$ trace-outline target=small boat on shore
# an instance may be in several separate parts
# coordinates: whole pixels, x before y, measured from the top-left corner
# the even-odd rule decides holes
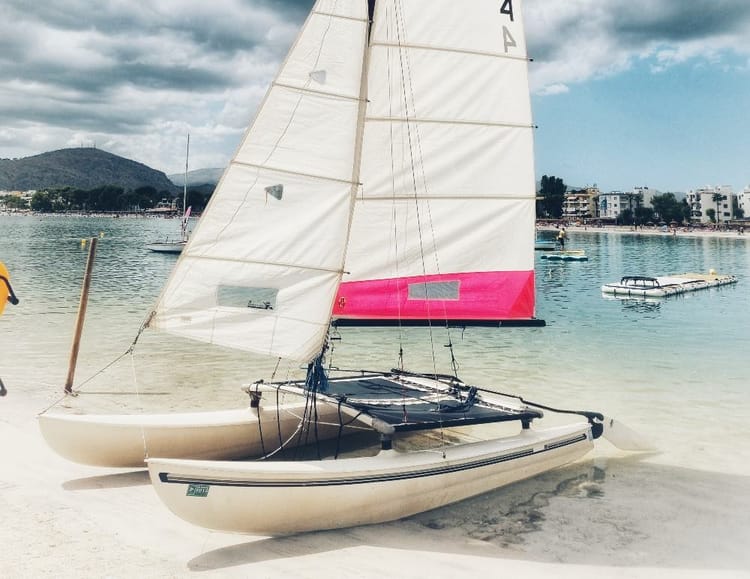
[[[619,282],[602,285],[601,289],[604,294],[627,297],[663,297],[695,291],[730,284],[737,283],[737,278],[732,275],[716,274],[713,270],[707,274],[695,273],[684,273],[658,277],[640,276],[623,276]]]
[[[543,259],[546,259],[552,261],[588,261],[588,258],[584,250],[561,250],[559,251],[555,251],[539,256]]]

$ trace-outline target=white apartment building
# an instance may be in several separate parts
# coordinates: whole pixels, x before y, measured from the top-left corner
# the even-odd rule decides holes
[[[634,187],[630,192],[614,191],[599,194],[597,203],[598,217],[602,219],[609,219],[616,220],[624,211],[629,209],[634,212],[637,207],[650,207],[653,197],[661,193],[657,190],[651,189],[647,187]]]
[[[686,199],[691,208],[691,216],[692,220],[697,220],[703,223],[710,223],[714,222],[720,224],[734,218],[734,214],[733,205],[735,196],[730,185],[722,185],[720,186],[712,186],[702,187],[695,190],[690,190],[687,194]],[[715,222],[711,220],[709,210],[713,210]]]
[[[636,206],[635,197],[634,198],[633,210],[637,206],[644,207],[651,207],[653,198],[657,195],[661,195],[661,192],[657,190],[649,188],[648,186],[635,186],[632,191],[633,196],[639,196],[640,196],[640,201],[638,201]]]
[[[744,188],[742,192],[738,194],[738,205],[743,211],[745,219],[746,218],[750,217],[750,184]]]

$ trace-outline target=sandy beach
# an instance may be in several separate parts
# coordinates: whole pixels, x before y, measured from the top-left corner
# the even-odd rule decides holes
[[[537,223],[537,231],[557,231],[563,226],[567,232],[595,232],[625,235],[640,235],[693,238],[723,238],[750,239],[750,232],[740,232],[736,230],[720,230],[707,227],[700,228],[690,227],[663,228],[656,226],[640,226],[636,228],[629,226],[606,225],[602,226],[566,224],[554,225],[543,223]]]
[[[9,578],[152,577],[299,577],[433,578],[518,576],[551,578],[679,578],[750,577],[750,471],[747,443],[750,433],[746,422],[716,423],[678,445],[650,455],[625,454],[604,441],[586,458],[563,469],[448,507],[392,523],[279,538],[256,537],[214,532],[190,525],[170,513],[158,499],[144,469],[106,469],[73,464],[55,454],[41,438],[35,417],[59,398],[59,385],[45,390],[23,383],[29,371],[22,359],[11,363],[14,370],[2,376],[9,393],[0,399],[0,508],[3,515],[0,530],[0,576]],[[682,426],[669,412],[663,424],[653,425],[654,433],[678,437]],[[739,237],[736,232],[678,231],[677,235]],[[628,228],[606,228],[611,234],[637,234]],[[638,235],[672,235],[653,230],[638,230]],[[1,354],[8,363],[14,352],[6,348]]]
[[[610,446],[603,456],[453,506],[394,523],[281,538],[250,537],[207,531],[187,524],[167,511],[151,489],[145,469],[97,469],[67,462],[48,449],[37,430],[35,415],[50,401],[30,398],[18,387],[0,401],[3,465],[0,483],[3,516],[0,563],[3,577],[414,577],[490,577],[514,573],[529,577],[748,577],[747,514],[750,510],[746,477],[680,469],[613,452]],[[654,469],[673,470],[674,487],[667,485],[655,495],[643,496],[639,482]],[[685,505],[673,497],[687,493],[693,496],[694,524],[687,528],[678,523],[676,515]],[[716,520],[714,509],[705,508],[717,483],[726,491],[721,520]],[[590,500],[605,486],[618,495],[617,502]]]

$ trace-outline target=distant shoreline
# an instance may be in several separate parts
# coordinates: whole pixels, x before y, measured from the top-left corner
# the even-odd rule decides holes
[[[599,226],[591,225],[571,225],[559,226],[537,222],[536,227],[537,232],[544,231],[558,231],[564,227],[567,233],[580,232],[588,232],[609,233],[627,235],[643,235],[667,237],[706,238],[717,238],[750,239],[750,232],[735,229],[723,230],[706,227],[679,227],[675,228],[654,226],[639,226],[635,228],[631,226],[603,225]]]
[[[536,222],[536,232],[549,231],[558,231],[564,227],[568,233],[579,232],[587,232],[608,233],[628,235],[643,235],[669,237],[704,238],[723,238],[750,239],[750,229],[746,231],[735,229],[716,229],[712,227],[695,227],[639,226],[597,225],[557,225],[546,222]],[[0,212],[0,216],[26,216],[46,218],[64,217],[139,218],[161,218],[171,219],[181,217],[178,213],[131,212],[83,212],[79,211],[48,213],[29,211],[10,211],[4,210]],[[194,213],[193,218],[200,217]]]

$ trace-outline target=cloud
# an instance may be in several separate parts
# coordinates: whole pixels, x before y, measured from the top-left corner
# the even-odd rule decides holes
[[[750,45],[746,41],[750,27],[750,2],[743,0],[611,0],[526,0],[525,11],[528,50],[536,62],[531,68],[532,91],[541,95],[559,93],[560,87],[615,74],[631,67],[636,62],[649,61],[654,73],[662,72],[671,66],[687,62],[721,62],[727,54],[750,56]]]
[[[225,166],[313,2],[307,0],[157,0],[151,2],[67,0],[50,1],[4,0],[0,37],[0,157],[21,157],[63,147],[93,144],[168,172],[179,172],[184,165],[184,138],[191,132],[191,165],[197,167]],[[750,46],[746,41],[750,27],[750,1],[735,0],[525,0],[524,11],[530,55],[536,60],[531,67],[531,85],[536,94],[549,96],[567,91],[572,85],[615,74],[645,61],[655,75],[679,63],[692,62],[728,66],[726,54],[741,55],[748,62]]]
[[[304,17],[303,3],[238,0],[156,0],[147,4],[111,0],[92,6],[90,2],[71,0],[30,4],[6,0],[0,30],[0,127],[0,156],[19,157],[67,146],[95,145],[168,171],[183,165],[184,138],[188,130],[194,135],[195,166],[223,166],[248,123]]]

